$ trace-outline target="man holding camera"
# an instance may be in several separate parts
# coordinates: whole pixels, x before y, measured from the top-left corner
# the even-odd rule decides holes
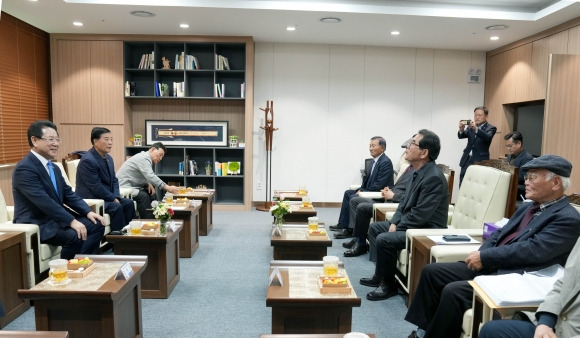
[[[471,164],[485,160],[489,160],[489,149],[492,139],[496,132],[496,127],[487,122],[488,110],[486,107],[483,106],[474,108],[474,120],[460,120],[459,124],[458,139],[468,138],[468,142],[463,152],[460,162],[461,171],[460,174],[460,186],[467,169]]]

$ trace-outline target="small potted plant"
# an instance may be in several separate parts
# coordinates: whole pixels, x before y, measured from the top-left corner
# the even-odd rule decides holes
[[[212,171],[211,163],[210,161],[206,161],[205,168],[206,175],[210,176]]]
[[[133,140],[134,146],[141,146],[142,144],[142,135],[140,134],[134,134],[133,136]]]
[[[229,136],[229,143],[230,147],[238,147],[238,141],[239,139],[237,135],[233,135]]]

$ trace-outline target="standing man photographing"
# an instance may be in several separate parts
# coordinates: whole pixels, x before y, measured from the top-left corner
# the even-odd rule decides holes
[[[483,106],[474,108],[474,120],[461,120],[459,123],[458,139],[468,138],[468,141],[460,161],[461,172],[460,173],[460,186],[467,169],[470,165],[490,158],[489,149],[492,139],[496,132],[497,128],[487,122],[488,113],[488,109]],[[467,125],[464,121],[468,122]]]

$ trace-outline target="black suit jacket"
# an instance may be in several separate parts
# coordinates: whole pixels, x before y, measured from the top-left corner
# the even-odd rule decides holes
[[[394,177],[393,166],[390,158],[383,153],[379,156],[375,165],[373,172],[366,175],[361,186],[358,190],[361,191],[379,191],[387,186],[392,187],[394,183]]]
[[[76,192],[81,198],[102,199],[106,202],[114,202],[115,199],[120,198],[119,187],[118,181],[115,174],[113,159],[108,153],[106,156],[106,162],[101,155],[92,147],[81,159],[77,168],[76,183]]]
[[[473,162],[479,162],[485,160],[489,160],[490,155],[489,153],[489,149],[492,139],[496,132],[496,127],[486,122],[476,132],[471,128],[467,126],[463,132],[459,131],[458,136],[459,139],[467,138],[468,140],[467,144],[463,152],[460,162],[461,167],[465,166],[471,151]]]
[[[91,211],[88,205],[72,191],[71,187],[66,184],[58,166],[53,166],[58,190],[58,195],[52,184],[47,170],[35,155],[30,152],[15,166],[12,179],[15,208],[14,223],[37,224],[40,228],[40,239],[44,241],[53,237],[60,227],[68,227],[76,216],[85,216]],[[64,206],[65,204],[80,215],[75,215]]]
[[[397,203],[401,202],[405,195],[406,189],[411,180],[414,171],[411,166],[410,170],[404,172],[395,183],[391,190],[394,194],[390,202]]]
[[[523,149],[513,161],[513,166],[519,168],[525,164],[533,159],[533,157],[531,154],[524,150]],[[520,169],[519,173],[518,184],[518,192],[521,194],[525,192],[525,186],[524,177],[527,171],[523,170]],[[507,157],[507,161],[510,162],[513,155],[509,154]]]
[[[411,179],[407,186],[405,195],[393,217],[390,222],[397,225],[396,231],[403,231],[414,228],[447,228],[449,193],[447,181],[441,170],[434,161],[430,161],[411,175],[416,175],[415,180]]]

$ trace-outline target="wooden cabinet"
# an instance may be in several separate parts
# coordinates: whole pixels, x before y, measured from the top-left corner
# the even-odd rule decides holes
[[[245,200],[244,195],[244,183],[246,170],[244,161],[245,153],[245,148],[211,147],[191,147],[167,146],[167,151],[162,161],[155,165],[154,170],[157,176],[161,178],[164,182],[173,182],[183,186],[191,187],[195,188],[199,185],[204,185],[209,189],[216,189],[214,200],[214,204],[243,205]],[[215,162],[226,163],[235,161],[241,163],[239,174],[231,175],[216,175],[215,170]],[[196,162],[198,169],[198,175],[179,174],[180,162],[186,161],[186,159]],[[147,151],[149,147],[143,146],[141,147],[126,147],[126,155],[131,156],[143,151]],[[210,175],[206,174],[205,167],[208,163],[211,167]]]

